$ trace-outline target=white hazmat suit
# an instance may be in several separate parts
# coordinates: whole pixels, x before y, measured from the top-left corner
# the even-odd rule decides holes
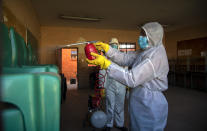
[[[102,74],[106,74],[105,76],[105,80],[104,85],[106,93],[106,108],[107,120],[106,127],[113,127],[113,123],[115,122],[116,126],[119,127],[124,127],[124,105],[126,90],[126,86],[115,80],[111,78],[109,78],[106,72],[106,70],[100,70],[101,75]],[[116,38],[112,38],[110,42],[111,47],[119,49],[119,44],[117,39]],[[114,46],[115,45],[117,46]],[[103,82],[103,79],[102,80]]]
[[[113,127],[113,122],[115,122],[116,126],[119,127],[124,127],[124,105],[126,89],[126,86],[117,81],[113,79],[108,77],[106,73],[105,81],[104,85],[106,93],[106,107],[107,121],[106,126],[109,127]],[[100,70],[100,73],[105,74],[105,70]]]
[[[149,47],[145,50],[139,51],[135,53],[129,54],[122,53],[117,50],[110,47],[106,55],[108,59],[112,60],[112,64],[107,69],[108,76],[114,79],[131,88],[129,102],[130,126],[130,131],[163,131],[166,125],[168,112],[168,104],[166,99],[162,92],[168,88],[167,76],[169,69],[168,61],[165,49],[162,42],[163,36],[163,28],[159,23],[155,22],[151,22],[144,25],[142,28],[145,32],[148,39]],[[127,70],[119,66],[128,66],[132,69]]]

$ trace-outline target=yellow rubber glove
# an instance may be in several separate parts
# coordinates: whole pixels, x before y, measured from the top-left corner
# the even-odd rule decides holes
[[[97,50],[102,51],[100,50],[104,50],[106,54],[107,51],[108,53],[109,48],[109,44],[98,41],[99,42],[94,43],[95,46]]]
[[[108,65],[111,65],[111,61],[110,61],[103,56],[101,55],[99,55],[95,53],[91,52],[91,55],[97,58],[93,60],[86,59],[86,61],[90,64],[97,65],[101,67],[101,69],[106,69],[110,66]]]

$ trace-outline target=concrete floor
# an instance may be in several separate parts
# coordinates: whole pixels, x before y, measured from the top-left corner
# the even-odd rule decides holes
[[[165,94],[169,104],[169,113],[167,126],[164,131],[207,131],[207,93],[195,90],[173,87],[169,87],[169,89],[163,94]],[[85,89],[81,89],[79,90],[72,90],[68,91],[67,96],[67,100],[62,104],[61,108],[61,131],[92,131],[92,128],[88,125],[84,126],[83,128],[83,123],[85,119],[87,111],[87,105],[88,95],[93,91]],[[125,118],[125,124],[127,127],[128,123],[128,117],[127,108],[124,108],[126,109]],[[113,129],[112,131],[118,131],[117,129]],[[99,130],[95,130],[97,131],[101,131],[100,128]],[[126,106],[127,107],[127,103]]]

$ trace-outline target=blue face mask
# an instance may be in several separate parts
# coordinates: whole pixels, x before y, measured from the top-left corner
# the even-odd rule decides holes
[[[138,43],[141,49],[145,49],[145,48],[149,47],[148,41],[146,36],[140,36],[138,40]]]
[[[116,44],[111,44],[112,49],[113,48],[118,49],[118,45]]]

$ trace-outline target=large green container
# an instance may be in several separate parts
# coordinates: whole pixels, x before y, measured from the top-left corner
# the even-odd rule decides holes
[[[25,126],[25,130],[28,131],[59,131],[60,127],[60,76],[55,73],[32,73],[28,74],[24,73],[25,74],[5,74],[0,77],[1,79],[2,84],[1,93],[1,101],[15,105],[19,110],[21,113],[22,111],[23,121]],[[18,124],[19,122],[18,120],[17,123],[11,123],[14,124]],[[14,131],[17,129],[13,129]],[[7,120],[2,120],[5,121]]]

